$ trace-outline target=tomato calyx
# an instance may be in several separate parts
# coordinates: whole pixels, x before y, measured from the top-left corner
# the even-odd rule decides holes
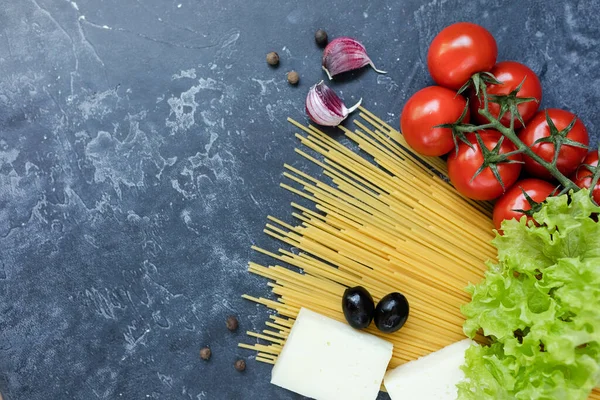
[[[443,124],[435,126],[437,128],[446,128],[452,130],[452,137],[454,144],[455,149],[455,153],[458,154],[458,140],[469,146],[471,148],[473,148],[473,144],[467,139],[465,133],[467,132],[471,132],[470,128],[475,126],[464,122],[465,121],[469,111],[469,101],[470,100],[466,99],[466,105],[458,119],[454,123]]]
[[[491,171],[505,192],[506,188],[498,169],[498,164],[513,164],[517,163],[521,164],[524,162],[512,159],[509,157],[522,152],[518,150],[507,153],[500,153],[503,142],[506,138],[502,135],[492,150],[488,149],[484,143],[479,133],[475,132],[475,136],[483,157],[483,163],[477,170],[471,179],[471,182],[488,167]]]
[[[462,94],[464,92],[468,89],[472,87],[474,91],[476,96],[480,97],[480,93],[486,88],[488,84],[498,85],[502,83],[490,72],[479,72],[472,75],[468,81],[458,90],[458,94]]]
[[[597,185],[600,180],[600,166],[596,165],[586,164],[582,164],[577,168],[583,168],[587,169],[591,174],[585,176],[591,178],[590,187],[589,185],[590,191],[589,195],[592,200],[596,203],[594,199],[594,189]],[[600,159],[600,146],[598,149],[598,155]]]
[[[565,145],[586,149],[587,151],[588,146],[573,140],[567,137],[568,134],[572,129],[577,121],[577,117],[573,118],[569,125],[562,130],[559,131],[553,121],[550,117],[548,112],[546,109],[546,119],[550,132],[549,136],[537,139],[533,144],[545,143],[549,143],[553,144],[555,149],[553,158],[552,165],[556,167],[561,147]]]
[[[600,180],[600,167],[587,164],[586,163],[586,168],[592,172],[592,180],[590,186],[591,189],[592,187],[592,190],[590,190],[590,196],[592,196],[593,192],[593,187],[594,189]],[[598,155],[600,159],[600,147],[598,150]]]
[[[500,106],[499,117],[502,117],[506,112],[510,112],[510,128],[513,130],[515,118],[520,122],[522,126],[526,125],[518,109],[518,105],[529,102],[534,101],[537,103],[539,101],[534,97],[518,97],[517,95],[521,89],[525,82],[526,78],[525,77],[516,88],[507,95],[488,95],[488,99],[490,102],[498,104]]]
[[[533,217],[534,214],[538,212],[542,208],[543,202],[536,202],[521,186],[520,188],[525,199],[529,205],[530,208],[528,210],[520,209],[513,209],[512,211],[524,214],[528,217]]]

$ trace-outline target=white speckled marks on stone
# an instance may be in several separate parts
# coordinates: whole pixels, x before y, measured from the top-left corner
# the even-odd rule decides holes
[[[195,125],[195,115],[198,104],[195,98],[197,93],[201,90],[199,85],[197,86],[193,86],[189,89],[181,94],[178,98],[172,97],[167,100],[168,103],[171,108],[170,114],[166,121],[166,126],[171,129],[171,134],[186,131]]]
[[[25,161],[25,171],[18,167],[21,152],[20,143],[10,144],[5,138],[0,138],[0,203],[6,205],[0,208],[0,238],[6,237],[16,229],[20,229],[33,219],[43,219],[38,209],[39,203],[45,201],[40,196],[39,189],[44,178],[39,174],[39,168],[30,161]]]
[[[262,80],[254,78],[252,78],[252,80],[260,85],[260,96],[264,96],[270,93],[269,86],[269,85],[273,85],[273,86],[277,92],[280,92],[280,89],[278,85],[278,81],[277,83],[274,78],[267,80]]]
[[[172,388],[173,386],[173,378],[170,376],[157,372],[158,379],[162,382],[162,384],[168,387],[168,388]]]
[[[177,97],[172,95],[167,101],[170,107],[170,112],[165,123],[167,128],[169,128],[172,135],[188,131],[196,125],[196,120],[195,116],[199,106],[201,106],[201,114],[204,124],[208,126],[214,126],[223,119],[223,114],[235,96],[232,87],[226,85],[222,82],[211,78],[200,78],[197,85],[192,86]],[[183,70],[180,75],[184,74]]]
[[[183,222],[187,228],[195,234],[200,236],[200,231],[194,226],[194,222],[192,218],[192,215],[191,210],[186,208],[181,212],[180,217]]]
[[[3,166],[5,164],[12,164],[17,158],[20,152],[15,148],[5,148],[5,144],[6,142],[2,140],[0,140],[0,145],[4,149],[0,150],[0,166]]]
[[[569,37],[579,45],[589,50],[596,48],[600,42],[600,38],[594,33],[591,34],[582,29],[582,26],[587,26],[587,24],[582,24],[580,20],[582,18],[590,18],[590,14],[581,16],[582,12],[578,10],[574,12],[570,3],[564,3],[565,19],[568,29]],[[596,15],[591,18],[597,18],[597,15]]]
[[[127,353],[132,353],[138,345],[145,345],[147,337],[151,330],[147,325],[145,321],[140,317],[136,317],[127,325],[126,330],[123,335],[125,342],[125,349]]]
[[[85,385],[91,389],[97,399],[108,399],[115,398],[117,383],[118,385],[118,378],[117,373],[109,366],[105,366],[93,372],[85,382]]]
[[[273,122],[276,120],[275,111],[276,110],[276,106],[272,104],[267,104],[265,108],[267,115],[270,121]]]
[[[266,104],[265,109],[266,113],[269,120],[276,125],[281,126],[285,126],[286,122],[280,118],[281,115],[292,115],[296,113],[299,108],[297,102],[288,99],[280,102],[276,104]]]
[[[197,319],[194,312],[194,305],[183,295],[173,293],[166,287],[157,282],[159,276],[157,267],[151,261],[145,260],[140,268],[134,269],[122,269],[123,281],[122,285],[112,288],[88,288],[83,294],[83,304],[88,307],[90,311],[108,320],[120,321],[124,327],[121,331],[123,342],[123,359],[127,358],[140,346],[145,346],[155,329],[168,330],[174,327],[192,331],[196,329]]]
[[[118,88],[115,88],[85,96],[77,105],[77,109],[81,112],[81,116],[84,120],[95,119],[101,120],[113,112],[118,107],[120,98]],[[71,101],[78,100],[75,98],[70,98]]]
[[[224,34],[223,38],[220,43],[220,47],[217,51],[216,60],[221,59],[229,59],[234,53],[236,49],[235,48],[236,44],[239,39],[241,34],[239,29],[234,28],[229,31],[225,34]]]
[[[152,319],[156,325],[160,328],[165,329],[169,329],[172,325],[168,317],[160,310],[156,310],[152,312]]]
[[[140,120],[145,119],[145,112],[135,116],[129,116],[129,122],[128,133],[124,140],[120,140],[116,137],[116,133],[101,131],[85,146],[85,154],[95,167],[94,177],[95,183],[110,181],[117,195],[121,197],[121,186],[144,188],[144,178],[143,161],[152,162],[158,170],[157,179],[161,174],[165,167],[171,166],[176,162],[176,158],[164,159],[159,152],[161,140],[157,135],[150,136],[140,129]],[[132,162],[135,158],[138,162]]]
[[[286,52],[285,53],[288,59],[292,59],[293,57],[291,50],[286,46],[283,46],[282,48],[282,52]]]
[[[187,162],[182,165],[180,172],[176,177],[171,178],[171,186],[182,196],[187,199],[193,199],[201,197],[204,203],[204,212],[209,213],[218,204],[214,204],[220,193],[233,183],[233,177],[235,173],[235,164],[233,154],[228,151],[223,151],[210,156],[206,153],[197,153],[187,159]]]
[[[304,10],[298,6],[288,14],[286,20],[290,23],[295,25],[301,23],[304,17]]]
[[[398,88],[398,86],[391,76],[383,75],[378,75],[377,78],[377,84],[380,85],[384,86],[385,88],[388,92],[392,92]]]
[[[229,300],[228,301],[226,297],[223,297],[216,301],[211,304],[211,313],[214,315],[219,315],[234,314],[236,311]]]
[[[121,310],[124,308],[124,304],[119,299],[124,297],[121,293],[112,291],[111,293],[105,287],[102,291],[93,287],[85,290],[85,296],[89,302],[89,305],[93,307],[96,313],[100,315],[106,319],[115,320],[117,319],[115,312],[117,310]]]
[[[178,74],[173,74],[172,77],[173,80],[184,79],[184,78],[195,79],[196,77],[196,70],[195,68],[191,68],[187,70],[183,70]]]
[[[228,141],[224,142],[218,141],[221,136],[229,136],[226,120],[228,115],[232,115],[232,107],[236,100],[236,89],[234,85],[226,84],[219,78],[220,70],[210,68],[211,77],[199,78],[196,84],[183,91],[179,96],[171,96],[167,101],[170,108],[169,115],[165,122],[172,135],[188,133],[200,137],[204,149],[180,161],[170,175],[171,187],[186,200],[200,200],[202,215],[211,215],[213,208],[223,206],[219,199],[223,197],[231,198],[237,195],[229,192],[237,174],[237,166],[233,154],[229,149],[231,145]],[[195,220],[198,208],[196,206],[195,213],[186,211],[182,212],[181,219],[187,229],[196,234],[201,234]],[[224,41],[224,47],[233,46],[238,39],[240,32],[233,32]],[[190,69],[179,72],[178,77],[191,77]]]

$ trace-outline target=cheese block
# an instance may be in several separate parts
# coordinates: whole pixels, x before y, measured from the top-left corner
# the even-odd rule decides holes
[[[384,381],[384,385],[389,395],[392,400],[457,400],[456,384],[464,379],[464,374],[460,367],[464,362],[466,349],[473,343],[469,338],[450,345],[438,351],[413,361],[401,365],[394,369],[387,372]]]
[[[354,329],[347,325],[304,308],[301,309],[272,371],[271,383],[302,395],[319,400],[373,400],[377,397],[387,366],[392,356],[393,344],[374,336]]]

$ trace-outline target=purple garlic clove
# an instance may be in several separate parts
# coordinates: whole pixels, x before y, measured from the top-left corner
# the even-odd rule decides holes
[[[376,69],[373,63],[367,54],[365,47],[358,41],[352,38],[346,37],[341,37],[335,39],[328,44],[324,50],[323,56],[322,67],[327,74],[330,80],[334,76],[344,72],[361,68],[369,64],[376,72],[384,74],[387,72]]]
[[[306,111],[311,120],[320,125],[327,126],[337,126],[353,111],[360,106],[362,99],[355,105],[348,109],[336,93],[322,82],[311,87],[306,98]]]

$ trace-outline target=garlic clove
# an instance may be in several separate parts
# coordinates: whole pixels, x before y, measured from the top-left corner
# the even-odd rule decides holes
[[[384,74],[387,72],[377,69],[367,54],[365,47],[358,40],[348,37],[341,37],[335,39],[328,44],[324,50],[322,64],[322,68],[327,74],[330,80],[336,75],[345,72],[361,68],[369,64],[376,72]]]
[[[306,102],[306,112],[312,121],[320,125],[327,126],[337,126],[352,112],[360,106],[362,99],[359,100],[357,104],[349,108],[346,107],[335,91],[327,86],[322,81],[311,87],[307,95]]]

